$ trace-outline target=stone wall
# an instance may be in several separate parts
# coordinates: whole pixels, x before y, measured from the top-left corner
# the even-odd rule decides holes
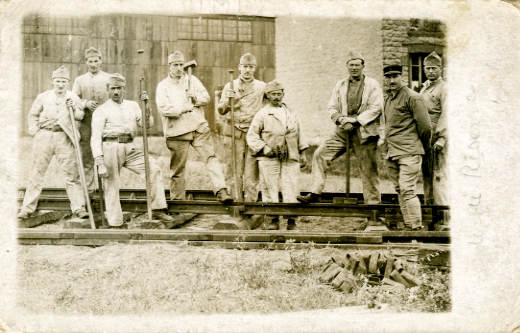
[[[411,42],[408,33],[410,26],[410,20],[384,19],[383,18],[381,31],[382,33],[382,48],[383,46],[382,54],[383,66],[387,66],[393,64],[401,64],[403,67],[403,77],[407,83],[408,71],[408,46],[402,45]]]

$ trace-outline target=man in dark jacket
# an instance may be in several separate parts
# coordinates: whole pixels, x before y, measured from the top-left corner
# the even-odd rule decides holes
[[[388,88],[381,124],[381,136],[378,143],[386,152],[385,161],[389,178],[395,186],[404,220],[405,228],[414,230],[422,228],[421,206],[416,193],[416,185],[421,170],[422,158],[425,153],[424,147],[429,147],[431,132],[431,125],[426,105],[421,95],[406,87],[402,81],[402,67],[398,65],[392,65],[384,68],[385,83]]]

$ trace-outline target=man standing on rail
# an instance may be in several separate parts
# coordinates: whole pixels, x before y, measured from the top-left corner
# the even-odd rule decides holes
[[[184,174],[188,155],[188,148],[191,146],[200,154],[204,161],[218,199],[225,203],[232,203],[233,199],[228,193],[224,175],[219,161],[214,152],[210,129],[205,117],[202,107],[208,103],[210,98],[208,92],[198,78],[193,75],[189,76],[184,73],[184,57],[181,52],[177,51],[168,56],[169,75],[158,84],[156,92],[156,102],[158,110],[162,117],[163,129],[167,146],[171,153],[170,174],[171,179],[170,190],[172,200],[182,200],[186,199]]]
[[[446,103],[446,84],[442,77],[442,60],[434,51],[424,59],[424,70],[428,79],[420,92],[424,99],[429,112],[432,128],[432,146],[427,148],[423,164],[424,188],[425,202],[440,205],[448,205],[448,196],[447,189],[448,174],[446,156],[447,158],[447,126]]]
[[[81,218],[87,218],[88,214],[85,210],[85,197],[79,179],[79,173],[74,145],[74,135],[68,107],[73,108],[75,121],[79,121],[85,116],[79,97],[71,91],[66,90],[70,80],[69,70],[63,66],[52,72],[52,83],[54,88],[38,95],[28,114],[28,129],[30,134],[34,136],[33,143],[33,163],[21,210],[17,216],[22,219],[28,218],[36,209],[46,171],[53,156],[56,157],[62,171],[65,175],[66,185],[66,191],[70,201],[72,213]]]
[[[368,204],[380,204],[379,179],[377,170],[376,153],[379,130],[378,120],[382,112],[383,104],[383,95],[381,87],[377,81],[363,74],[365,64],[363,56],[359,52],[351,51],[347,56],[348,77],[337,82],[333,89],[328,105],[328,112],[332,120],[337,126],[336,131],[333,136],[320,145],[314,154],[312,162],[312,179],[311,192],[306,196],[298,196],[297,199],[304,204],[319,202],[325,183],[325,173],[331,161],[342,155],[346,149],[352,148],[358,162],[363,186],[364,201]],[[345,147],[347,134],[349,138],[350,147]]]
[[[286,106],[282,101],[284,94],[284,87],[279,81],[273,80],[267,84],[265,91],[270,103],[262,108],[254,117],[247,134],[247,141],[253,153],[257,155],[261,181],[267,190],[263,195],[263,202],[278,202],[279,191],[281,187],[283,202],[297,202],[296,197],[299,192],[299,186],[300,164],[305,167],[305,160],[301,153],[308,147],[303,136],[299,118],[297,113]],[[279,230],[279,218],[274,216],[267,230]],[[292,216],[288,218],[287,230],[292,230],[296,228],[296,221]]]
[[[85,58],[88,72],[80,76],[75,79],[72,91],[80,97],[85,114],[81,123],[78,129],[81,135],[80,144],[85,172],[85,176],[89,193],[92,194],[96,188],[94,176],[94,160],[92,154],[90,143],[91,133],[92,114],[96,108],[107,101],[109,97],[107,87],[107,85],[110,75],[100,69],[102,63],[100,50],[91,47],[85,51]]]
[[[392,65],[384,68],[385,82],[389,90],[385,99],[384,112],[381,118],[381,136],[378,143],[386,154],[385,159],[388,175],[393,184],[398,195],[399,204],[403,215],[405,227],[413,230],[423,228],[420,202],[416,192],[416,187],[422,164],[422,156],[425,152],[424,147],[430,146],[431,126],[426,105],[421,95],[405,86],[402,81],[402,67],[398,65]]]
[[[93,115],[91,145],[93,155],[100,177],[105,178],[105,199],[108,223],[110,227],[115,228],[125,227],[119,198],[120,178],[120,173],[122,166],[133,172],[138,173],[143,179],[145,175],[145,166],[144,155],[141,149],[137,144],[133,143],[133,138],[138,134],[138,127],[142,127],[142,113],[138,103],[124,99],[124,94],[126,83],[125,78],[117,73],[110,76],[107,86],[110,99],[97,108]],[[161,170],[154,161],[150,160],[151,195],[152,203],[152,218],[166,222],[170,222],[174,219],[164,212],[167,207]],[[150,128],[154,121],[151,110],[147,109],[147,123]],[[145,93],[141,95],[141,100],[146,100],[149,96]]]
[[[240,62],[238,68],[240,72],[239,76],[233,83],[233,91],[230,87],[230,83],[226,84],[223,90],[221,99],[217,107],[219,113],[223,115],[227,114],[226,121],[223,132],[225,136],[224,143],[226,154],[227,171],[226,178],[227,182],[232,184],[234,180],[231,152],[232,146],[231,142],[232,138],[231,115],[230,110],[229,99],[233,98],[235,105],[234,110],[236,162],[235,160],[237,176],[237,187],[238,191],[244,191],[244,201],[254,202],[257,201],[258,195],[259,173],[257,161],[247,143],[246,138],[247,132],[256,113],[265,105],[264,100],[264,90],[266,86],[265,82],[255,79],[254,74],[257,64],[256,58],[251,53],[247,53],[240,58]],[[232,192],[234,198],[239,198],[242,196]],[[233,192],[235,187],[231,186]]]

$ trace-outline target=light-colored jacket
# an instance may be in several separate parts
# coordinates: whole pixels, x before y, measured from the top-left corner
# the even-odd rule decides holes
[[[73,143],[75,142],[73,134],[72,124],[67,106],[66,105],[66,100],[70,98],[74,101],[76,106],[74,116],[77,128],[79,127],[80,123],[84,116],[84,111],[79,97],[72,92],[67,90],[60,104],[56,104],[58,100],[55,91],[52,89],[40,94],[39,94],[33,103],[28,115],[28,133],[34,136],[41,128],[47,124],[53,125],[53,123],[59,125],[71,140]],[[79,132],[78,134],[78,141],[79,139]]]
[[[358,113],[357,119],[360,125],[360,132],[363,139],[373,136],[380,135],[379,124],[379,118],[382,112],[384,103],[384,99],[382,90],[378,82],[374,79],[365,76],[361,104]],[[333,89],[332,94],[327,107],[329,115],[332,117],[335,113],[339,113],[343,116],[348,116],[348,111],[347,98],[349,77],[348,77],[337,82]],[[341,130],[338,125],[337,130]]]
[[[278,118],[284,113],[277,112],[279,108],[268,105],[264,106],[254,117],[246,137],[247,142],[253,153],[259,155],[258,159],[272,159],[262,155],[262,150],[266,144],[271,148],[282,145],[286,142],[289,154],[289,160],[299,161],[300,152],[308,147],[302,132],[299,118],[297,112],[293,111],[284,104],[282,107],[287,111],[287,120],[285,128],[282,119]]]
[[[447,111],[446,99],[447,91],[446,82],[441,77],[432,83],[431,81],[427,80],[423,88],[420,92],[424,99],[426,104],[432,125],[432,144],[437,143],[444,147],[448,139],[447,122]]]
[[[254,79],[252,83],[246,85],[239,77],[233,81],[233,85],[235,93],[235,102],[239,104],[234,108],[235,127],[246,133],[256,113],[265,105],[263,97],[266,83],[262,81]],[[218,105],[218,112],[223,115],[226,114],[226,123],[224,127],[224,134],[231,137],[231,118],[230,107],[225,108],[225,106],[229,101],[230,82],[228,82],[224,87],[220,101]]]
[[[191,77],[191,83],[189,91],[196,95],[197,100],[192,112],[182,114],[183,108],[191,104],[188,99],[188,74],[183,74],[178,84],[169,76],[158,84],[156,92],[156,102],[158,110],[162,117],[163,129],[165,137],[175,137],[195,131],[203,126],[208,126],[202,107],[206,105],[210,100],[210,96],[205,88],[198,78],[193,75]]]

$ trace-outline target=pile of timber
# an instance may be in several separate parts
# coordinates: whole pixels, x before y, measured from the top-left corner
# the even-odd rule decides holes
[[[323,283],[329,283],[336,289],[344,292],[351,293],[357,285],[356,280],[356,276],[363,275],[368,279],[368,285],[380,285],[384,291],[395,292],[408,288],[421,285],[419,279],[405,270],[402,259],[392,258],[385,258],[378,253],[375,253],[368,256],[359,256],[347,252],[346,256],[334,256],[327,262],[319,279]]]

